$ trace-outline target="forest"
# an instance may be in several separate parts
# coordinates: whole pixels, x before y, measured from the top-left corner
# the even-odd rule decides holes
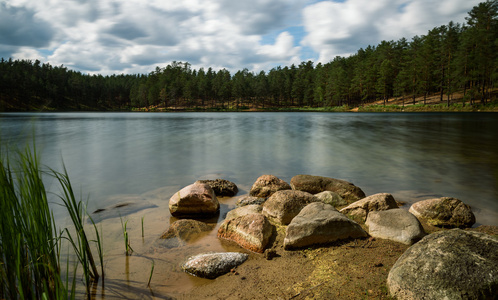
[[[449,105],[457,100],[465,104],[485,103],[496,100],[495,84],[498,78],[498,0],[488,0],[477,5],[468,14],[465,24],[451,22],[428,31],[426,35],[416,36],[409,40],[402,38],[397,41],[383,41],[376,45],[363,48],[348,57],[337,57],[325,64],[304,61],[297,65],[279,67],[257,73],[244,69],[231,74],[228,70],[193,69],[188,62],[173,62],[164,67],[158,67],[148,74],[102,76],[85,74],[59,66],[53,66],[39,61],[0,59],[0,111],[71,110],[112,110],[157,109],[234,110],[252,108],[318,107],[359,106],[379,101],[388,102],[391,98],[403,99],[403,103],[415,103],[416,99],[425,99],[430,95],[437,95],[440,101]]]

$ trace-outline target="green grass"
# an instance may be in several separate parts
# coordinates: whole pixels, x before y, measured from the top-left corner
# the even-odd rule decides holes
[[[83,226],[85,211],[81,201],[76,200],[66,170],[63,174],[52,170],[42,170],[36,152],[27,146],[24,151],[18,150],[10,151],[3,144],[0,153],[0,299],[66,299],[75,297],[77,266],[72,267],[66,262],[66,277],[61,270],[61,247],[63,238],[71,241],[72,247],[82,266],[86,284],[88,289],[92,281],[98,280],[99,276],[95,264],[87,235]],[[45,187],[42,177],[47,175],[55,178],[61,187],[62,193],[59,197],[71,216],[72,221],[76,229],[72,235],[67,228],[58,231],[48,200],[50,192]],[[97,230],[97,244],[102,245]],[[102,264],[101,247],[98,246]]]
[[[358,111],[361,112],[473,112],[498,111],[498,102],[494,101],[486,104],[464,105],[461,103],[454,103],[449,106],[446,104],[436,104],[428,105],[421,104],[401,106],[399,105],[371,105],[363,106],[359,107]]]
[[[148,281],[147,286],[148,287],[150,288],[150,284],[152,279],[154,268],[154,260],[152,260],[152,262],[150,274]]]
[[[124,240],[125,246],[125,253],[127,256],[132,255],[132,254],[134,251],[131,246],[131,245],[127,229],[127,225],[128,221],[123,222],[122,218],[120,218],[121,222]]]
[[[144,216],[142,216],[141,221],[141,228],[142,238],[144,238]]]

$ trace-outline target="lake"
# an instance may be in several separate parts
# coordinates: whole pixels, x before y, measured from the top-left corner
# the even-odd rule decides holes
[[[130,227],[138,230],[137,216],[145,216],[146,222],[158,222],[159,226],[149,230],[137,252],[149,253],[150,246],[172,220],[167,209],[167,202],[173,193],[199,179],[224,178],[239,185],[239,195],[247,194],[254,181],[262,174],[272,174],[288,182],[294,175],[303,174],[319,175],[347,180],[362,188],[367,195],[384,192],[393,194],[396,200],[407,202],[406,209],[414,202],[434,197],[449,196],[458,198],[472,206],[478,224],[498,225],[498,114],[488,113],[313,113],[260,112],[252,113],[0,113],[0,142],[24,145],[34,139],[43,164],[62,171],[62,160],[74,186],[88,204],[88,212],[126,202],[134,203],[144,201],[147,205],[129,213]],[[200,284],[180,272],[175,262],[186,255],[186,251],[170,252],[171,257],[164,264],[178,274],[167,279],[174,285]],[[108,239],[107,248],[121,247],[122,232],[119,218],[108,218],[105,228],[113,232]],[[227,249],[217,244],[214,232],[197,245],[208,245],[213,249]],[[226,199],[222,204],[221,220],[223,213],[234,207],[235,199]],[[53,206],[57,220],[64,220],[66,214],[59,206]],[[124,260],[119,251],[109,250],[108,259]],[[164,288],[169,293],[181,293],[182,289]],[[153,255],[139,257],[131,258],[139,260]],[[132,280],[128,277],[128,286],[133,286]]]

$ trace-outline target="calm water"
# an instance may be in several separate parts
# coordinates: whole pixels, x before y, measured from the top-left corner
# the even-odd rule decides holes
[[[89,200],[89,211],[106,205],[105,200],[119,194],[141,194],[166,186],[180,188],[198,179],[219,177],[233,181],[246,193],[256,178],[263,174],[273,174],[287,181],[297,174],[310,174],[345,179],[362,188],[367,195],[382,192],[393,193],[397,199],[412,202],[434,196],[454,196],[471,205],[476,212],[478,223],[498,225],[498,115],[481,113],[477,114],[389,114],[325,113],[10,113],[0,115],[1,142],[14,141],[21,144],[31,141],[33,133],[44,164],[60,170],[62,159],[73,182]]]
[[[237,246],[217,239],[216,232],[226,212],[234,208],[237,197],[220,199],[221,211],[219,218],[211,221],[215,226],[211,232],[181,247],[172,247],[158,239],[174,219],[168,213],[168,199],[179,189],[199,179],[224,178],[237,183],[241,195],[246,194],[257,177],[263,174],[273,174],[287,181],[297,174],[310,174],[345,179],[362,188],[367,195],[383,192],[391,193],[398,200],[410,203],[432,197],[449,196],[457,197],[472,206],[479,224],[498,225],[498,114],[419,114],[295,113],[0,113],[0,142],[24,145],[35,138],[38,151],[44,164],[61,171],[64,162],[74,186],[83,199],[88,199],[88,211],[128,202],[137,204],[129,210],[112,210],[96,215],[104,242],[106,278],[104,290],[101,285],[95,286],[95,299],[154,299],[169,296],[181,298],[195,286],[210,284],[209,280],[192,277],[182,272],[179,266],[188,256],[208,251],[245,251]],[[127,224],[131,243],[135,253],[131,256],[124,256],[123,235],[119,214]],[[53,205],[58,224],[68,224],[65,211],[59,206]],[[151,288],[146,288],[152,260],[155,267]],[[141,235],[142,219],[145,225],[145,237]],[[55,188],[56,184],[48,182],[48,187]]]

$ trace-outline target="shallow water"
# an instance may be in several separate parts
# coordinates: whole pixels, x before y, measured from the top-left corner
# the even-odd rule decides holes
[[[61,171],[63,160],[75,188],[88,202],[88,210],[92,211],[125,202],[147,203],[142,210],[132,210],[122,217],[128,219],[135,255],[125,260],[120,217],[107,218],[100,223],[105,230],[106,266],[109,270],[108,284],[101,298],[123,297],[121,285],[127,286],[131,295],[138,294],[151,298],[154,291],[178,296],[194,284],[206,283],[181,273],[177,264],[188,255],[207,250],[221,250],[231,247],[221,243],[215,238],[216,230],[190,246],[153,254],[150,249],[160,234],[166,230],[171,220],[167,207],[168,199],[174,192],[196,180],[222,178],[235,182],[240,188],[239,196],[247,193],[253,182],[262,174],[273,174],[289,182],[295,174],[310,174],[345,179],[362,188],[367,195],[383,192],[392,193],[397,200],[411,203],[432,197],[449,196],[458,198],[472,206],[477,218],[477,224],[498,225],[498,116],[491,113],[413,113],[220,113],[0,113],[0,134],[2,143],[10,142],[22,145],[35,139],[43,163]],[[157,259],[152,292],[142,285],[147,282],[151,258]],[[61,222],[65,221],[65,211],[54,205],[55,216]],[[141,244],[140,219],[144,216],[147,235]],[[227,198],[221,207],[225,210],[233,208],[236,198]]]

